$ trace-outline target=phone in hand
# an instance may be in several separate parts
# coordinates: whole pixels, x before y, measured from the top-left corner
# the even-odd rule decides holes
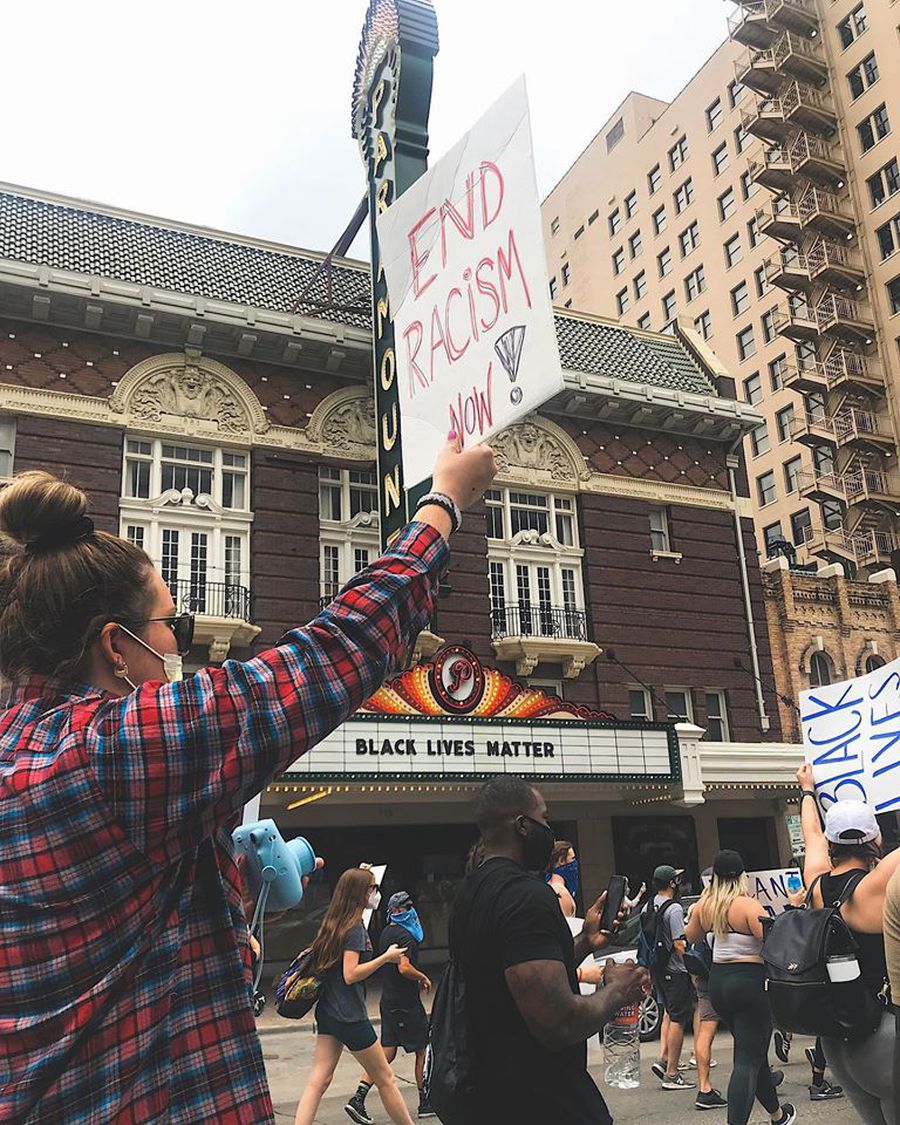
[[[626,894],[628,882],[625,876],[613,874],[608,884],[604,906],[600,922],[600,931],[608,933],[612,931],[615,922],[621,909]]]

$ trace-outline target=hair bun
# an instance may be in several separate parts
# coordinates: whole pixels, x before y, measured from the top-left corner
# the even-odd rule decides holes
[[[43,471],[29,471],[18,476],[0,495],[0,531],[32,553],[37,553],[66,547],[91,534],[95,528],[87,513],[87,496],[82,490]]]

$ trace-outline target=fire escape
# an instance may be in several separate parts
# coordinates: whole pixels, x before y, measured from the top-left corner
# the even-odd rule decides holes
[[[858,243],[853,204],[847,185],[847,167],[829,87],[829,76],[814,0],[741,0],[728,25],[732,39],[749,48],[735,63],[736,78],[756,94],[756,104],[742,111],[744,128],[762,142],[749,158],[749,177],[772,193],[771,201],[756,211],[759,231],[773,239],[779,248],[764,262],[767,281],[787,294],[776,318],[776,329],[798,347],[783,376],[784,384],[802,395],[802,406],[795,419],[792,438],[812,449],[815,469],[800,481],[801,496],[824,506],[822,531],[811,530],[806,546],[811,554],[866,570],[886,565],[898,543],[895,527],[900,498],[893,478],[896,452],[885,404],[885,388],[863,258]]]

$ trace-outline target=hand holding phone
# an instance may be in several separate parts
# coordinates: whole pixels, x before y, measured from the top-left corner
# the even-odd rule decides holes
[[[620,912],[627,889],[627,879],[623,876],[614,874],[609,881],[599,928],[601,933],[611,933]]]

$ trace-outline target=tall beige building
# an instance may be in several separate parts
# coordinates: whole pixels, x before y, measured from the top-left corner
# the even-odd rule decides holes
[[[763,413],[766,422],[747,439],[747,461],[761,551],[778,553],[791,543],[799,563],[817,556],[865,573],[886,565],[900,542],[900,476],[896,462],[900,419],[900,165],[898,159],[900,120],[900,5],[892,0],[742,0],[729,22],[730,36],[670,104],[635,92],[628,95],[543,204],[551,292],[557,304],[659,331],[677,318],[697,331],[697,348],[710,347],[736,382],[736,393]]]

